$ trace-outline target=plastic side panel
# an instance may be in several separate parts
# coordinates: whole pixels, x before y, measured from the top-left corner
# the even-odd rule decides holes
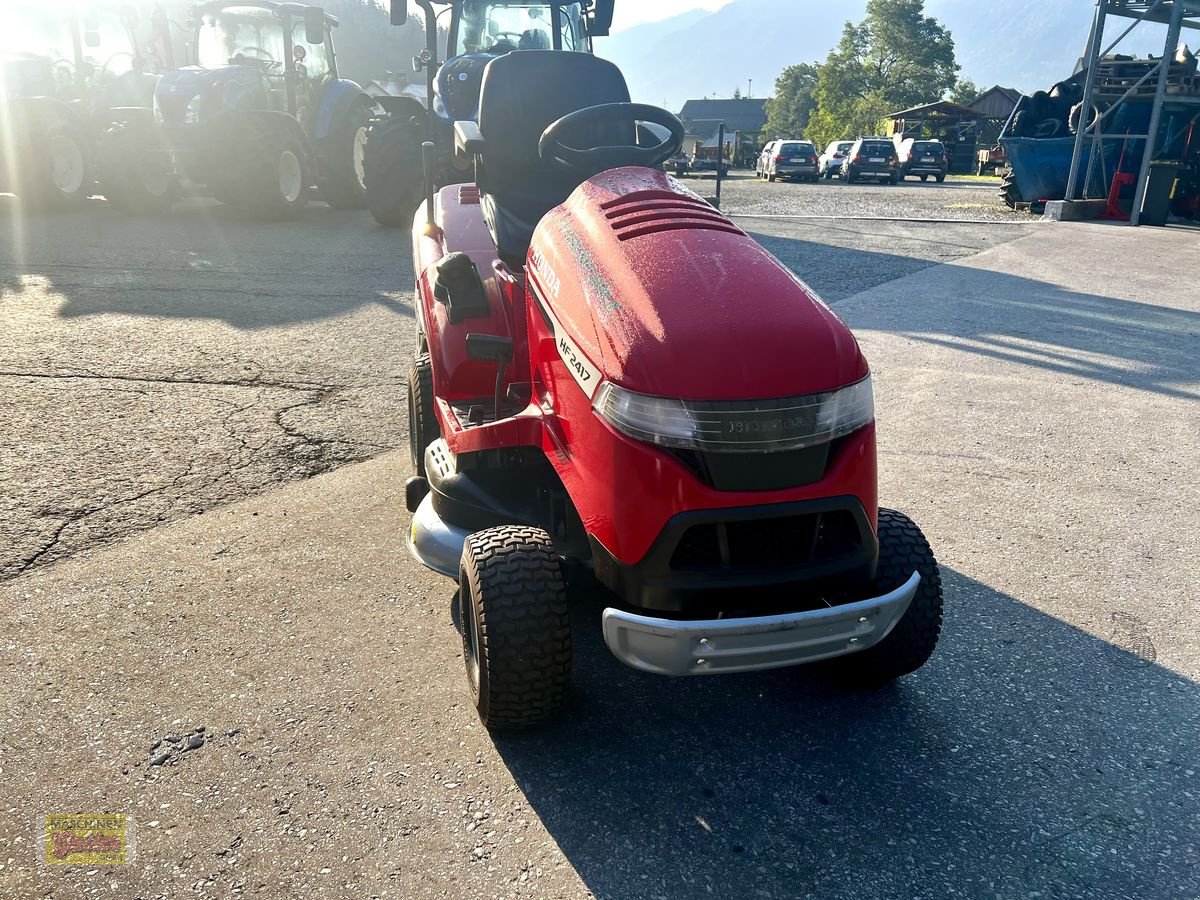
[[[525,281],[498,260],[476,196],[459,184],[441,189],[435,199],[435,217],[440,227],[427,234],[423,208],[415,219],[413,240],[417,285],[418,314],[428,339],[436,396],[450,402],[494,397],[497,368],[494,363],[467,359],[466,336],[472,332],[513,338],[515,357],[507,368],[506,382],[527,381],[529,364],[523,338]],[[450,323],[446,306],[435,299],[436,264],[451,252],[462,252],[470,256],[483,280],[490,307],[490,315]],[[443,410],[439,407],[439,415],[452,450],[462,451],[467,445],[455,446],[454,430],[444,419]],[[495,431],[497,446],[510,446],[514,440],[507,432]],[[484,449],[488,445],[483,438],[471,438],[470,449]]]
[[[561,478],[589,534],[594,535],[617,560],[630,565],[641,560],[670,517],[682,511],[770,504],[854,494],[863,504],[874,525],[877,509],[877,468],[874,423],[861,430],[843,446],[823,481],[784,491],[756,492],[719,492],[703,485],[666,453],[617,433],[593,412],[589,400],[570,373],[557,350],[550,329],[531,296],[527,315],[534,379],[534,401],[552,412],[544,420],[543,448]]]

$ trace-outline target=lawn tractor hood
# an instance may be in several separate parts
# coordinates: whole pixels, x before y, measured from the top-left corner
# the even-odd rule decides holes
[[[798,397],[833,391],[863,380],[869,371],[852,333],[812,290],[720,212],[661,171],[627,167],[606,172],[582,184],[564,204],[542,219],[532,241],[529,270],[535,296],[597,369],[602,381],[642,395],[696,401],[750,400]]]
[[[237,108],[243,99],[260,90],[262,85],[262,75],[256,67],[244,65],[231,65],[215,69],[192,66],[168,72],[160,78],[155,89],[154,102],[162,121],[168,124],[193,123],[203,118]]]

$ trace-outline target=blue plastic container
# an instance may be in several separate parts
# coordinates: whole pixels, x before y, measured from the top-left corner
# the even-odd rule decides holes
[[[1028,201],[1045,200],[1060,200],[1065,198],[1075,140],[1074,135],[1062,138],[1042,139],[1023,137],[1004,137],[999,140],[1005,149],[1018,187],[1023,198]],[[1120,161],[1125,138],[1104,139],[1103,165],[1097,165],[1088,195],[1102,197],[1108,194],[1109,185]],[[1143,140],[1129,140],[1125,148],[1124,170],[1135,170],[1140,163],[1144,149]],[[1093,142],[1089,137],[1084,143],[1080,177],[1081,183],[1087,172]]]

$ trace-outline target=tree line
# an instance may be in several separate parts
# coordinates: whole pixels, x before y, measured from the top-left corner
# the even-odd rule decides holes
[[[821,147],[834,140],[880,133],[882,121],[891,113],[947,96],[954,103],[968,104],[978,96],[978,88],[968,79],[960,78],[952,36],[936,19],[925,15],[924,0],[869,0],[863,21],[846,23],[841,39],[824,62],[802,63],[787,67],[777,79],[774,97],[766,102],[768,139],[777,137],[806,138]]]

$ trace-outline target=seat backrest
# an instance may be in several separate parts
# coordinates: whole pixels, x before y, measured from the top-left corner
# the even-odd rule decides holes
[[[485,142],[477,174],[489,227],[503,258],[519,264],[523,259],[537,223],[549,210],[563,202],[580,183],[594,173],[568,171],[539,159],[538,144],[544,129],[565,115],[591,106],[630,101],[629,91],[621,71],[610,62],[585,53],[529,50],[512,52],[491,61],[484,72],[480,96],[479,128]],[[637,139],[634,122],[578,131],[570,137],[582,147],[634,145]]]

